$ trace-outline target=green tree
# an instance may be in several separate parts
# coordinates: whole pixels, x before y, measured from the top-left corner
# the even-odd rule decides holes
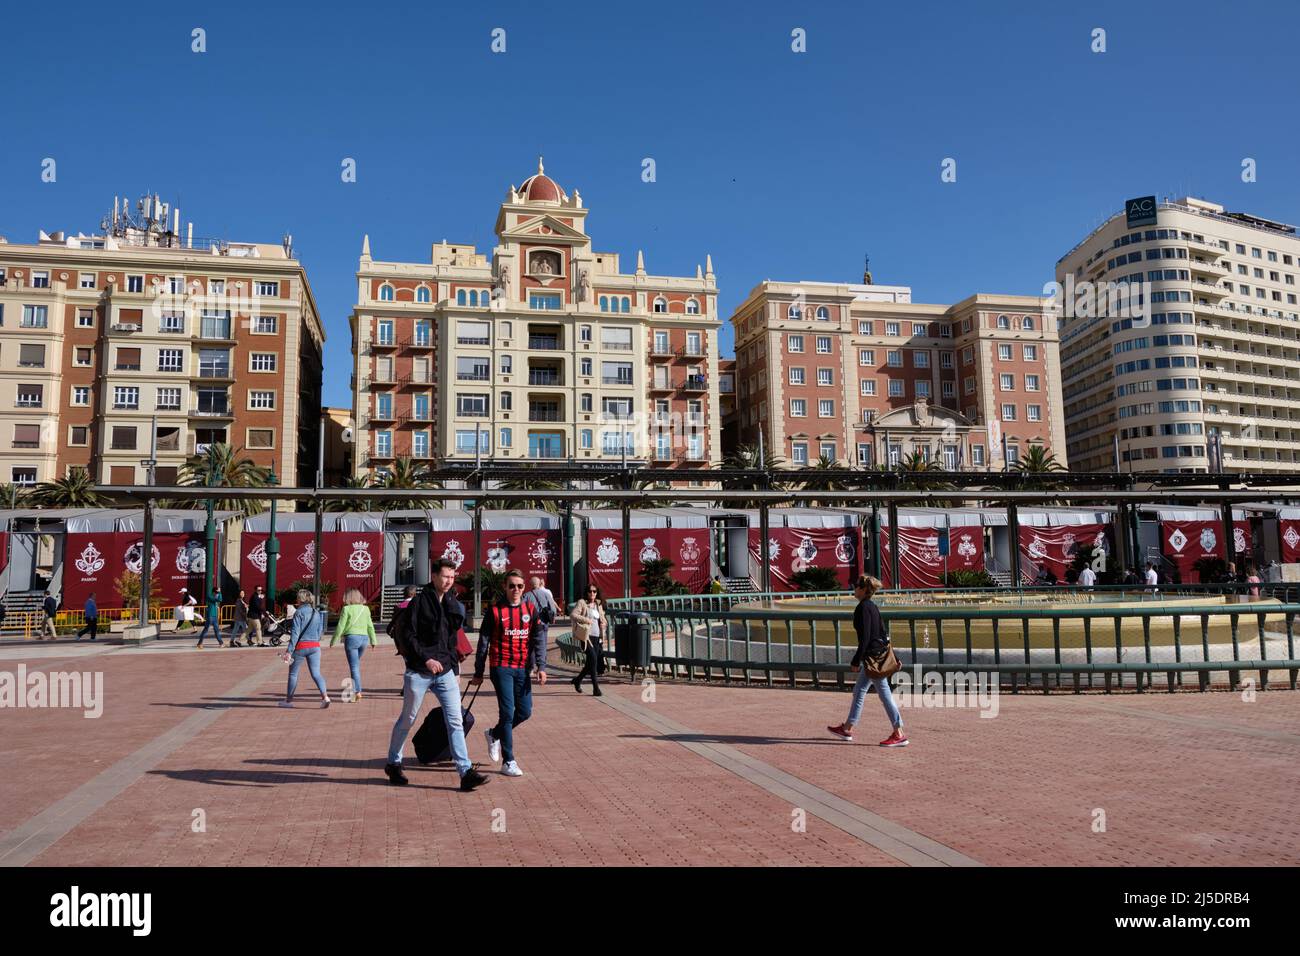
[[[37,507],[50,508],[88,508],[103,507],[108,501],[94,490],[94,483],[86,469],[81,467],[75,467],[70,469],[66,477],[40,483],[26,498],[26,502]]]
[[[381,477],[372,483],[371,487],[395,491],[419,491],[436,489],[440,486],[431,479],[425,466],[414,461],[408,457],[402,457],[395,460],[393,467]],[[398,498],[380,500],[378,506],[385,510],[399,509],[415,506],[426,508],[441,508],[441,502],[436,500],[421,500],[417,506],[412,502]]]
[[[842,590],[838,575],[838,571],[834,568],[812,566],[796,572],[791,575],[791,580],[800,592],[813,592],[836,591]]]
[[[124,608],[138,608],[141,601],[142,575],[128,571],[124,571],[114,580],[114,587],[121,601]],[[152,615],[161,612],[163,601],[157,575],[150,575],[150,596],[149,601]]]
[[[947,588],[960,589],[997,587],[997,582],[988,571],[982,568],[974,569],[958,569],[944,573],[941,578],[942,585]]]
[[[802,480],[802,488],[805,492],[834,491],[848,490],[850,486],[846,483],[830,477],[829,473],[841,469],[839,461],[822,455],[817,462],[803,469],[798,473]],[[813,499],[813,504],[826,504],[826,502]]]
[[[178,479],[181,485],[219,488],[267,488],[270,484],[270,469],[256,464],[250,459],[242,455],[243,448],[236,448],[226,443],[212,443],[203,453],[192,456],[182,465]],[[257,514],[264,510],[264,502],[253,499],[219,498],[219,492],[214,496],[216,507],[221,510],[240,511],[246,515]],[[195,507],[193,499],[177,503],[187,507]]]
[[[672,579],[670,572],[675,564],[671,559],[662,558],[643,561],[638,581],[646,595],[653,596],[685,594],[689,592],[687,586]]]
[[[765,451],[761,458],[756,446],[741,445],[724,458],[718,477],[723,489],[733,491],[784,490],[785,483],[772,477],[780,471],[784,460]],[[741,499],[719,502],[719,506],[739,508],[758,508],[758,500]],[[761,471],[766,473],[766,477],[729,477],[727,473],[737,471],[752,472]]]
[[[325,511],[336,512],[348,511],[349,512],[370,511],[374,510],[374,503],[372,499],[366,498],[356,499],[334,499],[325,502],[323,506]],[[370,479],[368,475],[346,477],[342,487],[348,489],[363,490],[371,487]]]
[[[281,589],[277,597],[277,604],[282,607],[291,604],[297,604],[297,595],[300,590],[312,592],[314,588],[314,581],[310,579],[300,579]],[[320,584],[321,607],[327,608],[330,603],[330,599],[337,589],[337,583],[322,577]]]
[[[497,571],[485,566],[480,571],[480,592],[483,606],[487,607],[493,605],[505,595],[504,585],[507,570]],[[466,598],[471,601],[473,596],[474,575],[472,570],[459,575],[456,580]]]
[[[25,495],[21,487],[13,482],[8,483],[0,483],[0,508],[8,510],[15,510],[22,506],[25,499]]]

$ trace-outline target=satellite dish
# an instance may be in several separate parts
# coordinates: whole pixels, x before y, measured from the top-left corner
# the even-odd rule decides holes
[[[353,428],[349,426],[344,428],[342,432],[342,441],[345,443],[352,443],[354,439],[354,432]]]

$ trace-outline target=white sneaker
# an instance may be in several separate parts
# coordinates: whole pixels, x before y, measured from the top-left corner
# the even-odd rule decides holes
[[[492,762],[500,762],[502,758],[502,747],[501,742],[493,737],[490,729],[485,731],[485,736],[487,740],[489,757]]]
[[[320,705],[322,709],[330,707],[331,701],[327,694],[322,698],[321,705]]]
[[[505,763],[502,771],[506,776],[519,777],[523,776],[523,772],[519,767],[516,761],[511,760]]]

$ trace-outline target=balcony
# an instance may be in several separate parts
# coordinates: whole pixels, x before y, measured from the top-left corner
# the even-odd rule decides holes
[[[655,393],[671,392],[675,389],[671,381],[667,379],[657,379],[653,379],[649,387],[650,392]]]
[[[378,351],[388,351],[398,348],[398,344],[395,338],[376,338],[370,345],[371,352]]]
[[[396,384],[398,388],[402,389],[410,387],[426,387],[434,385],[434,379],[430,376],[423,376],[410,375],[402,377]]]
[[[562,449],[542,447],[530,448],[528,455],[529,459],[553,460],[562,459],[565,457]]]
[[[528,419],[531,422],[543,422],[547,423],[564,421],[564,417],[562,412],[559,408],[551,407],[547,407],[529,406]]]
[[[707,378],[703,375],[689,375],[684,378],[681,388],[685,391],[707,391]]]
[[[482,337],[462,336],[457,338],[457,344],[462,345],[478,345],[485,346],[490,344],[490,337]]]
[[[601,341],[601,349],[607,351],[632,351],[634,346],[631,342],[611,341]]]
[[[651,359],[670,359],[680,355],[680,350],[674,349],[671,345],[655,343],[651,349]]]
[[[532,386],[558,386],[562,384],[562,374],[557,370],[530,369],[528,375],[528,384]]]
[[[467,382],[471,382],[480,381],[485,382],[490,380],[491,376],[490,371],[480,371],[466,372],[458,371],[456,377],[456,381]]]
[[[396,416],[390,407],[377,409],[370,417],[371,421],[384,422],[391,422],[396,421]]]
[[[1188,267],[1191,272],[1216,276],[1224,276],[1229,275],[1231,271],[1228,267],[1216,262],[1209,262],[1193,259],[1187,262]]]
[[[392,371],[376,371],[366,387],[372,387],[381,385],[386,386],[390,386],[396,384],[396,380]]]
[[[602,383],[606,385],[626,386],[630,388],[633,384],[633,380],[631,377],[619,376],[602,376]]]
[[[561,342],[558,336],[533,335],[529,335],[528,340],[528,348],[531,350],[560,350],[562,347]]]
[[[408,348],[417,350],[432,349],[436,346],[432,334],[422,336],[417,336],[404,340],[403,345]]]

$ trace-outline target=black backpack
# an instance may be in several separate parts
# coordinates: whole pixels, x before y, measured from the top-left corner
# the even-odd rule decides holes
[[[412,605],[418,599],[418,595],[405,606],[396,609],[388,625],[387,632],[394,643],[397,656],[408,657],[414,650],[414,644],[412,638]]]
[[[555,618],[555,613],[554,606],[543,598],[540,592],[534,591],[529,593],[533,599],[533,603],[536,609],[536,616],[540,623],[548,626],[554,622]]]

